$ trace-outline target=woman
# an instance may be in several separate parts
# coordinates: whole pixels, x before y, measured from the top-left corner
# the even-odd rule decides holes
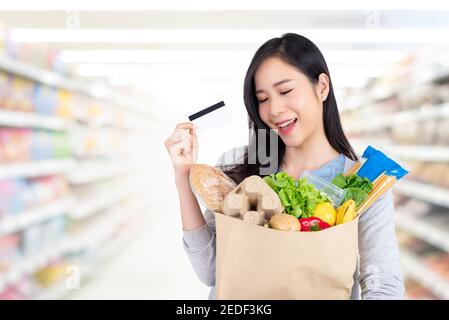
[[[295,178],[299,178],[306,172],[311,172],[329,181],[337,174],[350,168],[358,159],[343,132],[330,76],[325,60],[320,51],[309,39],[296,34],[288,33],[279,38],[273,38],[261,46],[255,54],[248,69],[244,84],[244,100],[249,117],[249,126],[252,133],[248,146],[244,150],[244,162],[233,166],[225,166],[219,159],[218,166],[239,184],[247,175],[260,175],[267,162],[261,163],[258,155],[270,150],[270,134],[261,138],[257,133],[261,129],[269,130],[271,136],[276,133],[277,152],[269,155],[269,162],[278,164],[275,171],[283,171]],[[359,218],[359,266],[354,275],[354,285],[350,299],[402,299],[404,290],[393,218],[394,211],[392,194],[390,190]],[[188,177],[191,163],[195,162],[198,148],[194,125],[190,123],[182,123],[177,125],[174,133],[166,140],[165,144],[173,162],[181,209],[184,237],[184,246],[194,269],[202,282],[211,287],[210,299],[215,298],[215,225],[213,213],[207,210],[203,216],[197,201],[189,186]],[[178,133],[184,129],[189,129],[190,139],[182,139]]]

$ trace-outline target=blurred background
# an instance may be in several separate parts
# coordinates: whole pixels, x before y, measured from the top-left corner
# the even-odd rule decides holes
[[[199,161],[213,166],[223,151],[248,143],[247,117],[243,102],[243,78],[253,54],[263,42],[288,31],[306,36],[320,47],[328,63],[346,133],[359,153],[368,143],[381,146],[407,163],[413,172],[394,187],[397,229],[408,299],[449,299],[449,3],[442,1],[232,1],[83,1],[18,1],[0,2],[0,299],[206,299],[209,289],[197,279],[183,250],[179,207],[170,161],[163,144],[178,122],[187,121],[187,116],[223,99],[229,120],[199,135]]]

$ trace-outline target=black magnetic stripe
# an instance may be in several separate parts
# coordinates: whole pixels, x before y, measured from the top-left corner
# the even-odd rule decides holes
[[[221,101],[214,105],[204,109],[196,113],[191,115],[188,117],[190,121],[192,121],[202,116],[218,109],[226,105],[225,104],[223,101]]]

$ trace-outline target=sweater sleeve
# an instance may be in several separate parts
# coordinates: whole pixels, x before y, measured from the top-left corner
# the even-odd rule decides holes
[[[211,287],[215,286],[216,262],[216,238],[215,217],[213,212],[207,209],[204,211],[204,217],[206,221],[205,225],[195,230],[183,231],[183,245],[193,268],[198,278],[206,285]],[[217,168],[222,170],[224,166],[235,161],[239,151],[242,152],[243,148],[235,148],[222,154],[217,161],[216,166]]]
[[[206,208],[204,215],[206,221],[205,225],[195,230],[183,231],[183,245],[193,268],[198,278],[207,286],[211,287],[215,285],[216,242],[215,227],[215,217],[213,212],[207,209]]]
[[[359,280],[362,293],[362,299],[370,300],[375,299],[403,299],[404,295],[404,288],[397,241],[395,232],[394,215],[394,208],[392,191],[390,190],[380,198],[360,217],[359,224],[359,241],[360,263],[360,271]]]

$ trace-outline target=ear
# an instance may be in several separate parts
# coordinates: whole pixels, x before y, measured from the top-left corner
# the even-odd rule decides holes
[[[319,99],[320,100],[323,102],[327,99],[329,92],[330,88],[329,87],[329,78],[325,73],[321,73],[319,76],[317,85],[316,86],[316,92]]]

